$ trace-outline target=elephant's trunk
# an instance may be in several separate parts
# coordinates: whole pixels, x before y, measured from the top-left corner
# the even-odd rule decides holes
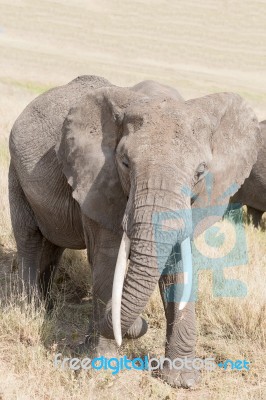
[[[129,241],[124,233],[120,248],[113,286],[112,313],[108,312],[100,327],[101,333],[107,337],[116,338],[118,345],[121,344],[123,334],[125,334],[145,307],[158,281],[167,260],[171,253],[173,247],[177,242],[181,243],[181,255],[184,261],[184,275],[191,283],[191,255],[189,238],[191,231],[191,217],[189,205],[184,206],[185,202],[184,198],[179,203],[183,205],[178,207],[176,199],[176,193],[172,193],[168,208],[162,205],[162,197],[156,195],[153,189],[153,196],[150,191],[143,199],[143,195],[135,195],[135,209],[128,214],[127,232],[130,239],[130,257],[128,269],[124,285],[123,282],[126,271],[127,255],[129,251]],[[180,303],[180,309],[184,308],[190,296],[189,284],[187,284]]]
[[[121,318],[121,307],[123,287],[124,279],[126,275],[127,271],[128,257],[130,249],[130,241],[125,232],[122,238],[118,256],[117,261],[114,277],[112,296],[112,320],[114,337],[119,347],[122,343]],[[179,308],[180,310],[184,309],[189,300],[191,294],[192,286],[192,260],[191,253],[190,238],[186,238],[185,240],[181,242],[181,257],[183,266],[184,280],[184,290],[180,301]]]

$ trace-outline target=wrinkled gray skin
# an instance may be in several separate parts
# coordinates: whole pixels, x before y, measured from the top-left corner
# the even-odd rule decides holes
[[[250,176],[246,179],[241,187],[237,193],[232,197],[232,202],[237,203],[242,203],[243,205],[247,205],[247,210],[249,222],[253,222],[255,228],[260,226],[263,213],[266,211],[266,120],[260,123],[261,132],[262,140],[262,145],[260,149],[258,154],[258,158],[255,164],[252,169]]]
[[[86,249],[93,273],[94,314],[90,345],[95,347],[95,352],[104,355],[114,348],[110,306],[114,269],[122,235],[124,230],[131,241],[129,267],[124,283],[121,310],[122,335],[137,337],[146,332],[146,323],[139,317],[159,281],[167,322],[165,357],[173,359],[179,357],[193,359],[195,355],[195,306],[190,302],[179,312],[178,303],[164,298],[164,289],[171,287],[174,296],[182,276],[173,265],[170,273],[160,273],[157,261],[157,248],[162,241],[163,260],[168,258],[173,247],[189,236],[193,238],[221,217],[208,218],[194,231],[190,215],[191,205],[195,208],[211,205],[234,183],[241,185],[256,161],[259,136],[258,122],[253,112],[238,95],[231,93],[216,94],[184,102],[176,90],[163,86],[152,82],[142,83],[131,89],[112,86],[106,79],[93,76],[82,76],[64,86],[53,89],[35,99],[22,113],[13,126],[10,138],[11,159],[9,181],[11,216],[18,252],[20,274],[29,290],[40,282],[43,294],[47,295],[49,279],[65,248]],[[162,372],[163,378],[173,386],[191,387],[200,380],[196,370],[169,370],[166,364]],[[187,209],[187,219],[169,236],[169,228],[174,227],[174,220],[163,221],[159,239],[155,237],[152,218],[155,213]],[[205,175],[214,177],[211,198],[205,189]],[[221,207],[225,210],[229,200],[228,196]]]

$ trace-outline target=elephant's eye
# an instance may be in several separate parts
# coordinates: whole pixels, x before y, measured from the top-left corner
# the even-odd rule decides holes
[[[121,163],[125,168],[129,168],[129,161],[127,155],[125,153],[117,152],[116,154],[116,158],[118,162],[121,166]]]
[[[129,162],[127,158],[125,157],[123,157],[122,160],[121,159],[123,165],[127,168],[129,168]]]
[[[127,161],[123,160],[122,163],[126,168],[129,168],[129,163]]]
[[[202,162],[198,167],[195,173],[195,174],[194,178],[196,182],[200,180],[203,176],[205,176],[206,173],[208,168],[207,169],[207,164],[204,162]]]

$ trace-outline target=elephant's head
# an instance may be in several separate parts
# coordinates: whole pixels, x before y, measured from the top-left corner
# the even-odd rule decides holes
[[[189,239],[205,230],[220,218],[220,214],[211,218],[206,218],[197,230],[193,230],[191,207],[204,207],[208,199],[208,205],[214,205],[221,196],[225,211],[230,197],[244,181],[256,160],[259,143],[259,125],[254,112],[238,95],[231,93],[222,93],[182,102],[169,97],[150,97],[126,88],[110,87],[91,91],[76,108],[71,109],[64,123],[61,141],[57,149],[58,156],[63,164],[63,171],[73,189],[73,196],[79,203],[83,213],[108,229],[124,234],[119,253],[113,295],[113,323],[110,309],[99,327],[104,336],[113,338],[113,324],[118,342],[120,332],[125,333],[143,310],[160,277],[161,271],[158,260],[158,248],[161,260],[166,260],[177,241],[181,244],[184,268],[190,272]],[[170,217],[164,219],[159,234],[155,236],[155,228],[161,212]],[[212,177],[212,194],[205,184],[207,177]],[[129,255],[129,263],[126,277],[123,285],[126,261],[125,255]],[[119,295],[121,289],[122,301]]]

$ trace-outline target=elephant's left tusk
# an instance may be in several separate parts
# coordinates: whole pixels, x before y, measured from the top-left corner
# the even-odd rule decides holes
[[[127,268],[127,263],[129,255],[130,247],[130,240],[124,232],[121,242],[117,259],[114,276],[112,294],[112,321],[114,336],[119,347],[122,343],[121,322],[121,307],[122,295],[124,280],[126,274]]]
[[[189,237],[182,242],[181,243],[181,257],[183,266],[184,282],[184,288],[182,296],[179,305],[179,310],[183,310],[189,301],[191,295],[192,287],[192,257],[190,239]]]

